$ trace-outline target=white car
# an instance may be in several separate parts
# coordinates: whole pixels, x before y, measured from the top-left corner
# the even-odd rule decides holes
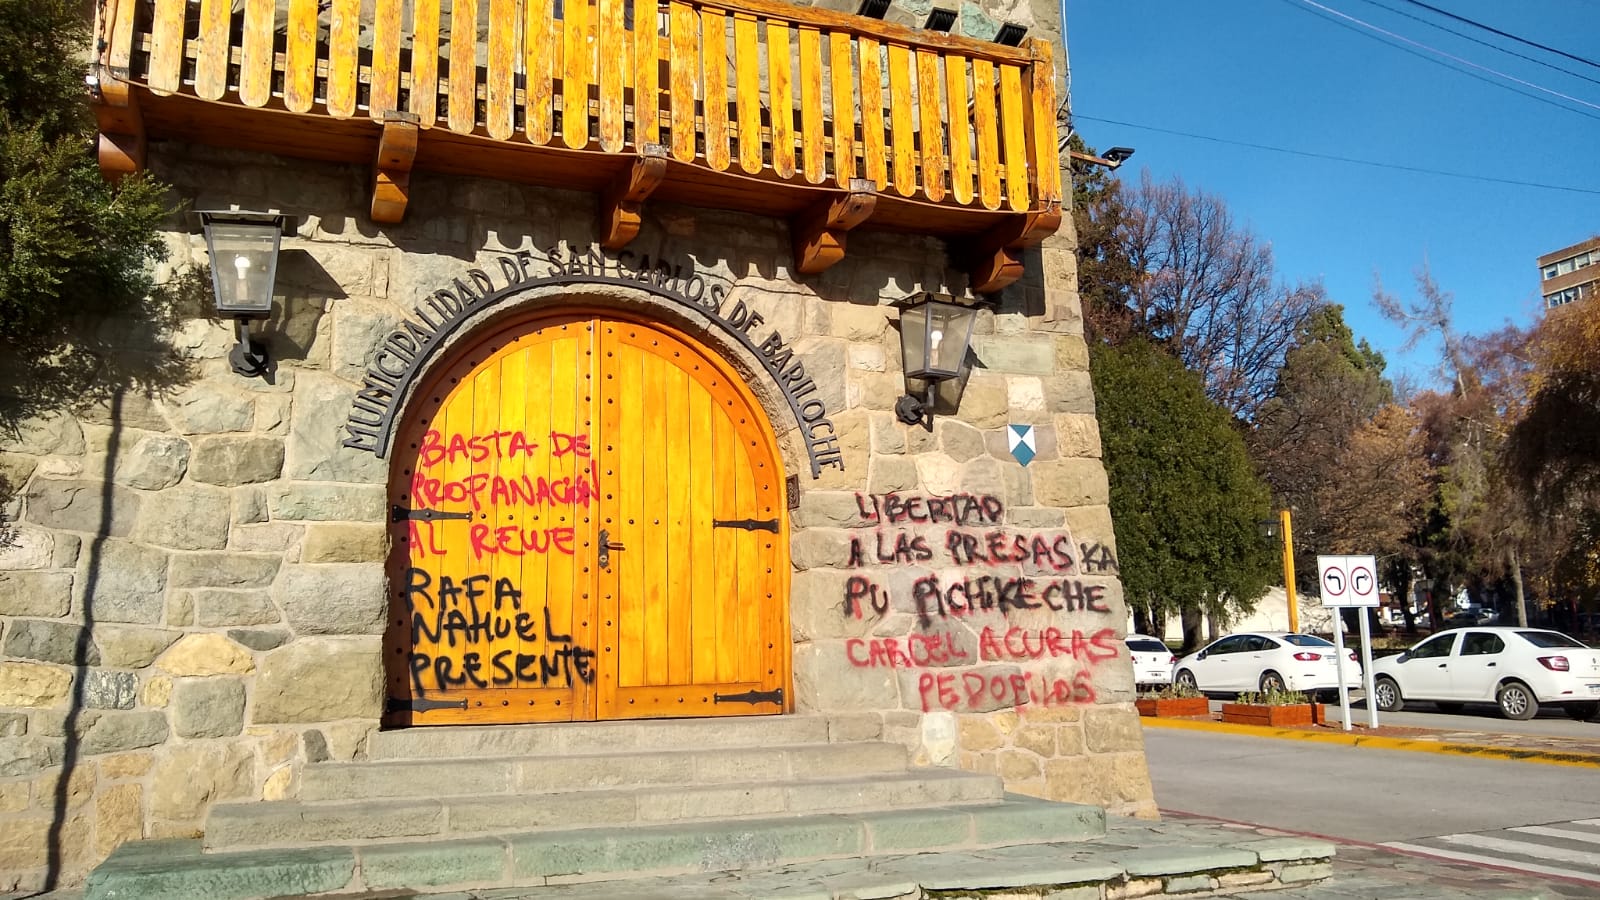
[[[1256,632],[1227,635],[1198,651],[1183,657],[1174,664],[1173,678],[1176,683],[1193,687],[1204,693],[1280,690],[1322,693],[1337,690],[1339,685],[1335,645],[1324,639],[1310,635],[1284,632]],[[1342,669],[1347,688],[1360,689],[1361,671],[1354,652],[1347,649],[1348,660]]]
[[[1452,711],[1467,702],[1495,702],[1506,718],[1531,719],[1542,704],[1561,704],[1573,718],[1588,719],[1600,711],[1600,652],[1562,633],[1543,629],[1510,627],[1464,627],[1440,632],[1398,655],[1374,661],[1374,698],[1379,710],[1398,711],[1411,700],[1429,700],[1445,711]]]
[[[1171,681],[1172,669],[1176,657],[1161,639],[1143,634],[1127,634],[1125,644],[1132,660],[1136,687],[1144,687],[1150,685],[1168,685]]]

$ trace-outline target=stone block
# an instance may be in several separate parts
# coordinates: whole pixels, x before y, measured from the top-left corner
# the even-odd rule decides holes
[[[869,489],[871,493],[878,494],[901,491],[916,491],[919,486],[918,467],[914,459],[901,457],[888,456],[875,458],[871,464],[871,471],[869,477]]]
[[[196,589],[191,595],[195,610],[195,623],[202,627],[242,626],[272,624],[281,621],[281,616],[268,591],[255,590]]]
[[[360,852],[363,881],[368,889],[407,888],[461,884],[481,884],[498,883],[504,879],[511,858],[506,843],[499,838],[476,838],[438,842],[391,844],[362,847]]]
[[[1035,502],[1045,506],[1074,507],[1107,504],[1109,499],[1109,487],[1104,467],[1099,459],[1060,459],[1051,461],[1039,461],[1032,464]]]
[[[0,546],[0,614],[3,614],[5,591],[3,580],[8,572],[49,568],[53,567],[55,538],[53,533],[45,529],[13,524],[10,545]],[[11,489],[21,489],[22,482],[0,481]],[[0,468],[0,478],[4,478],[4,471]]]
[[[1040,417],[1036,414],[1043,412],[1047,407],[1042,379],[1036,376],[1014,375],[1007,378],[1007,391],[1008,403],[1011,407],[1013,421],[1019,424],[1036,423]]]
[[[146,751],[136,751],[128,753],[104,757],[99,762],[99,774],[101,779],[108,781],[120,779],[141,777],[149,772],[153,764],[153,753]]]
[[[69,670],[55,666],[29,662],[8,662],[0,662],[0,707],[49,708],[65,699],[71,686],[73,676]]]
[[[297,634],[382,634],[388,607],[385,571],[380,563],[297,565],[286,566],[275,590],[275,595],[290,625]]]
[[[142,668],[147,666],[181,636],[181,632],[174,630],[138,627],[109,627],[96,627],[96,640],[101,649],[104,665],[123,668]]]
[[[23,419],[7,431],[5,445],[5,450],[37,456],[58,455],[71,456],[82,455],[85,451],[85,442],[82,429],[75,417],[57,412],[46,412]]]
[[[920,485],[927,493],[939,496],[951,494],[961,489],[963,468],[959,462],[944,453],[925,453],[915,457],[915,467]]]
[[[1068,413],[1094,415],[1096,409],[1095,400],[1089,373],[1085,371],[1058,374],[1045,380],[1044,385],[1047,410],[1052,413]]]
[[[12,737],[0,737],[0,777],[14,777],[31,775],[44,769],[61,765],[62,743],[59,739],[46,736],[16,736]]]
[[[970,843],[972,829],[971,816],[965,811],[949,809],[918,809],[869,814],[864,817],[872,852],[879,853],[927,851]]]
[[[174,682],[171,704],[173,729],[183,738],[220,738],[239,734],[243,726],[245,707],[245,693],[242,681],[236,678],[181,678]]]
[[[251,430],[254,416],[254,406],[248,393],[240,389],[208,381],[202,381],[190,387],[167,405],[168,414],[176,430],[186,434],[213,434]]]
[[[380,523],[316,523],[306,527],[300,559],[302,563],[384,563],[388,552],[388,528]]]
[[[134,673],[101,669],[91,669],[86,672],[84,678],[84,702],[87,707],[101,709],[120,709],[124,710],[133,708],[138,689],[138,678]]]
[[[169,729],[165,715],[159,711],[116,711],[103,714],[97,718],[84,735],[80,747],[82,753],[87,756],[111,753],[117,753],[154,746],[167,740]]]
[[[863,524],[860,508],[856,495],[852,492],[840,491],[815,491],[807,490],[802,492],[800,508],[792,512],[792,522],[798,528],[825,527],[853,527]]]
[[[164,490],[178,483],[189,466],[191,451],[189,444],[181,438],[167,435],[150,435],[141,438],[132,448],[118,454],[113,469],[113,481],[118,484],[143,490],[158,491]]]
[[[985,452],[985,437],[984,433],[966,423],[953,419],[945,418],[936,421],[936,431],[940,448],[948,456],[956,461],[963,462]]]
[[[207,819],[205,842],[208,850],[292,843],[333,842],[433,835],[443,833],[446,825],[445,809],[439,800],[376,801],[310,805],[297,802],[226,804],[213,807]]]
[[[0,571],[0,616],[25,616],[58,617],[66,615],[70,609],[74,574],[68,572]]]
[[[1081,414],[1064,414],[1055,416],[1055,438],[1059,455],[1065,457],[1102,458],[1103,447],[1097,418],[1091,415]]]
[[[293,524],[273,522],[266,522],[258,524],[237,524],[232,528],[229,547],[235,550],[247,552],[269,552],[282,553],[291,550],[299,544],[304,533],[304,526]]]
[[[1303,863],[1284,866],[1279,875],[1279,880],[1285,884],[1289,884],[1330,878],[1333,873],[1331,862],[1317,862],[1315,863]]]
[[[35,478],[25,494],[26,521],[48,528],[122,537],[131,533],[140,509],[141,499],[139,494],[126,488],[102,482]]]
[[[273,520],[384,522],[387,509],[386,487],[377,484],[366,485],[325,484],[302,482],[273,484],[266,488],[268,507]]]
[[[321,375],[302,374],[298,382],[286,444],[285,474],[287,478],[306,481],[332,481],[374,485],[385,484],[388,474],[388,461],[369,453],[342,446],[344,435],[342,428],[354,397],[355,385]]]
[[[1336,845],[1326,840],[1294,836],[1285,836],[1233,844],[1235,848],[1254,852],[1262,862],[1296,861],[1307,860],[1324,860],[1335,855]]]
[[[162,616],[167,575],[168,555],[162,551],[128,541],[106,540],[99,545],[95,567],[80,577],[78,583],[84,594],[83,604],[91,610],[97,622],[143,624],[160,624]]]
[[[255,670],[253,657],[245,648],[221,635],[213,633],[195,633],[185,635],[155,662],[156,667],[173,676],[192,677],[233,674],[247,674]]]
[[[1005,379],[1000,376],[974,372],[962,390],[958,412],[959,417],[980,429],[1000,428],[1009,420],[1009,396]]]
[[[332,360],[334,375],[353,382],[360,382],[371,358],[382,344],[384,338],[401,323],[402,317],[397,308],[391,305],[344,299],[332,306],[333,332]],[[368,250],[359,261],[363,269],[370,270],[373,261]]]
[[[1093,765],[1085,765],[1083,759],[1066,755],[1063,747],[1063,757],[1045,762],[1045,779],[1047,798],[1055,800],[1096,804],[1118,810],[1130,807],[1140,808],[1153,803],[1153,793],[1144,755],[1140,753],[1117,753],[1098,756]]]
[[[175,743],[158,757],[149,782],[149,811],[152,819],[170,822],[190,822],[199,819],[214,801],[250,798],[254,791],[254,756],[249,746],[233,741]]]
[[[894,670],[885,668],[859,668],[851,664],[841,641],[816,641],[809,645],[797,646],[794,652],[794,675],[797,697],[816,703],[816,709],[832,711],[883,709],[886,699],[897,695]]]
[[[200,855],[197,851],[189,858],[159,864],[145,858],[123,864],[116,856],[91,874],[87,888],[89,900],[108,900],[121,897],[202,898],[209,900],[247,900],[251,898],[299,896],[337,891],[348,886],[355,871],[354,853],[349,847],[282,849]],[[124,852],[145,842],[124,844]]]
[[[511,837],[514,874],[519,877],[550,877],[579,874],[663,870],[715,871],[769,866],[781,861],[847,856],[861,853],[865,848],[863,830],[857,822],[832,816],[785,819],[682,823],[671,826],[636,828],[614,833],[601,830],[536,833]]]
[[[286,643],[290,636],[286,630],[278,629],[231,629],[226,633],[229,638],[255,651],[265,651],[275,649]]]
[[[816,568],[845,566],[849,560],[850,532],[840,529],[810,528],[795,532],[791,538],[791,563],[801,571]]]
[[[197,443],[190,475],[196,481],[214,485],[233,486],[272,481],[279,477],[283,468],[285,456],[284,441],[274,437],[252,436],[220,436],[201,440]]]
[[[281,556],[268,554],[244,554],[231,551],[181,554],[174,557],[171,574],[171,586],[175,588],[198,587],[243,588],[265,587],[272,583],[278,572],[281,562]]]
[[[1058,372],[1088,371],[1090,364],[1088,347],[1083,335],[1059,334],[1055,336],[1055,365]]]
[[[95,811],[96,820],[95,849],[100,856],[108,855],[125,842],[137,840],[143,836],[143,787],[138,784],[117,784],[103,789],[96,798]]]
[[[0,713],[0,737],[23,736],[27,731],[28,720],[26,713],[16,712]]]
[[[178,488],[163,491],[145,499],[134,538],[145,543],[163,547],[190,550],[218,550],[227,547],[231,514],[231,499],[227,491],[200,488]]]
[[[254,689],[253,722],[261,723],[316,722],[350,718],[377,719],[381,712],[383,670],[380,638],[333,638],[310,637],[302,638],[264,655]]]

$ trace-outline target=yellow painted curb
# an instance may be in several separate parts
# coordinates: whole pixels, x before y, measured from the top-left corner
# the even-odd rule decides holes
[[[1575,767],[1600,768],[1600,754],[1566,752],[1476,744],[1406,739],[1342,732],[1328,733],[1187,719],[1141,717],[1141,722],[1148,727],[1201,731],[1384,749],[1523,761]]]

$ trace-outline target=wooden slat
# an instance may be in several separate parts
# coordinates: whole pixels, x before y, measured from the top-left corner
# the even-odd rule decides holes
[[[796,27],[812,27],[822,31],[837,32],[888,42],[899,43],[911,48],[926,48],[941,52],[956,52],[970,57],[1026,65],[1031,61],[1031,56],[1020,48],[894,24],[886,21],[869,19],[820,7],[804,7],[776,0],[696,0],[702,8],[717,8],[732,12],[748,12],[763,18],[774,18],[789,22]]]
[[[919,127],[922,167],[921,178],[924,191],[929,200],[939,203],[945,196],[944,133],[941,104],[941,83],[937,54],[927,50],[918,50],[916,54],[918,81]]]
[[[659,102],[660,49],[657,34],[657,4],[651,0],[630,0],[634,5],[634,47],[635,144],[658,143],[660,139]]]
[[[968,109],[967,58],[948,54],[944,59],[948,124],[950,171],[952,194],[957,203],[968,206],[974,197],[970,126],[970,116]]]
[[[624,69],[628,62],[624,13],[624,0],[600,0],[598,28],[599,36],[598,56],[599,64],[599,129],[601,150],[610,153],[620,152],[624,144],[625,120]]]
[[[726,27],[726,15],[720,10],[701,10],[702,38],[702,58],[704,69],[704,90],[703,107],[705,156],[708,166],[717,171],[727,170],[730,160],[730,148],[728,122],[728,73]]]
[[[515,131],[515,83],[517,55],[518,0],[489,0],[489,26],[485,124],[490,136],[498,140],[508,139]]]
[[[589,8],[587,0],[569,0],[563,4],[564,61],[562,121],[562,140],[567,147],[577,149],[587,147],[589,140],[589,117],[588,90],[593,78],[595,53],[589,42]]]
[[[995,97],[995,75],[993,63],[982,59],[973,59],[973,116],[977,139],[977,167],[980,201],[984,207],[991,210],[998,209],[1001,201],[1000,166]]]
[[[794,100],[791,76],[790,43],[790,29],[780,21],[768,19],[766,29],[769,76],[769,95],[773,170],[781,178],[788,179],[793,177],[796,163],[794,141]]]
[[[683,2],[672,2],[670,13],[670,78],[671,132],[673,156],[682,162],[693,162],[696,157],[696,127],[695,104],[699,65],[699,22],[694,8]]]
[[[547,145],[552,137],[552,75],[554,44],[554,30],[552,20],[552,0],[523,0],[525,13],[524,36],[526,82],[524,103],[525,131],[529,142],[537,146]]]
[[[665,571],[667,586],[667,684],[684,685],[692,683],[691,670],[693,639],[692,575],[697,561],[688,550],[692,550],[693,512],[689,478],[683,476],[691,460],[692,438],[688,400],[694,386],[687,373],[667,359],[664,366],[666,404],[658,408],[667,425],[665,453],[660,456],[658,477],[667,483],[667,502],[660,510],[670,552]],[[713,29],[713,21],[720,27],[725,16],[718,12],[702,12],[703,46],[708,50],[723,43],[715,38],[723,32]],[[708,83],[708,109],[712,100]]]
[[[737,661],[740,644],[738,629],[741,587],[737,568],[740,530],[715,529],[713,556],[718,577],[715,595],[718,627],[717,638],[717,680],[732,681],[738,677]],[[713,412],[712,451],[712,469],[716,473],[715,502],[718,518],[735,519],[744,517],[737,504],[737,474],[736,457],[740,452],[737,435],[730,420],[727,404],[734,394],[725,384],[713,385],[713,400],[718,408]]]
[[[151,48],[147,78],[148,85],[152,90],[160,92],[175,92],[181,87],[181,67],[183,59],[183,33],[186,10],[185,0],[155,0],[153,21],[151,27]]]
[[[835,180],[840,187],[847,188],[856,171],[854,132],[855,128],[855,93],[850,34],[834,31],[829,37],[830,47],[830,77],[832,92],[832,126]]]
[[[1002,143],[1007,183],[1006,190],[1010,208],[1016,212],[1028,209],[1027,157],[1028,147],[1023,121],[1023,101],[1020,66],[1004,65],[1000,67],[1000,88]]]
[[[112,16],[111,44],[107,58],[108,65],[116,72],[125,73],[130,69],[132,51],[135,40],[134,31],[135,15],[139,7],[137,0],[116,0],[114,12]],[[224,31],[222,54],[225,60],[227,52],[226,28]],[[231,4],[219,3],[219,8],[231,11]],[[214,4],[219,0],[212,0]]]
[[[292,112],[307,112],[313,107],[315,100],[315,84],[317,65],[317,49],[318,17],[317,0],[290,0],[286,40],[284,99],[285,107]]]
[[[411,70],[412,82],[409,100],[410,111],[419,117],[419,126],[425,129],[433,127],[437,118],[439,39],[439,0],[413,0],[413,49]],[[527,0],[531,5],[539,0]]]
[[[688,595],[692,610],[689,682],[695,684],[709,684],[718,682],[717,648],[718,618],[716,595],[719,572],[714,567],[716,530],[712,523],[717,519],[714,486],[721,474],[714,468],[716,460],[710,441],[713,437],[712,416],[717,415],[709,389],[698,376],[690,374],[686,407],[680,414],[686,421],[687,445],[680,450],[683,470],[690,480],[688,521],[690,528],[688,557],[692,562]]]
[[[674,479],[659,468],[668,455],[668,432],[667,428],[669,365],[659,357],[640,349],[632,351],[642,356],[641,371],[644,389],[639,396],[645,409],[657,412],[647,415],[641,443],[643,451],[642,469],[645,473],[645,517],[644,542],[646,550],[641,588],[644,595],[643,634],[643,685],[659,685],[668,683],[668,661],[661,650],[669,632],[667,582],[671,551],[667,527],[661,527],[668,518],[668,486]]]
[[[822,68],[820,32],[814,28],[800,27],[799,32],[799,71],[801,98],[801,153],[802,169],[806,180],[814,184],[823,182],[825,176],[824,122],[821,99],[822,83]]]
[[[246,106],[260,107],[269,102],[273,59],[273,0],[246,0],[243,34],[241,44],[240,99]]]
[[[643,353],[623,343],[619,337],[615,342],[618,379],[602,388],[610,405],[621,407],[621,431],[603,435],[603,440],[617,447],[619,480],[616,484],[617,501],[620,506],[619,522],[612,532],[626,534],[625,546],[638,534],[648,534],[650,529],[640,527],[623,532],[622,524],[642,524],[649,509],[646,493],[649,482],[646,464],[648,419],[659,418],[646,415],[643,401],[649,388],[644,380]],[[617,595],[619,632],[616,669],[617,685],[635,686],[645,684],[644,631],[646,620],[645,572],[650,546],[640,539],[639,552],[627,551],[619,554],[619,583],[630,588]],[[615,326],[618,330],[633,326],[618,322]],[[626,398],[639,398],[641,402],[627,402]]]
[[[758,23],[753,16],[739,15],[734,17],[735,40],[735,74],[737,81],[737,112],[740,168],[749,174],[761,171],[764,165],[761,119],[761,93],[760,86],[761,64],[758,42]]]
[[[1030,38],[1029,47],[1036,59],[1030,69],[1031,84],[1029,90],[1031,103],[1029,121],[1031,144],[1031,161],[1034,171],[1036,202],[1041,204],[1061,200],[1060,146],[1058,142],[1054,88],[1053,52],[1050,42]]]
[[[461,134],[471,134],[476,126],[476,26],[479,0],[453,0],[450,16],[450,55],[448,73],[448,90],[447,119],[449,130]],[[473,23],[468,27],[459,27],[462,22]]]
[[[916,192],[914,131],[912,111],[914,103],[911,86],[911,52],[905,45],[893,44],[888,47],[888,59],[890,80],[891,148],[893,159],[893,180],[896,191],[902,196],[909,197]]]
[[[881,50],[879,42],[869,38],[859,38],[858,43],[859,62],[863,168],[866,177],[875,182],[880,191],[888,186],[886,145],[884,134]]]
[[[361,18],[361,0],[333,0],[329,35],[327,99],[328,114],[337,118],[348,118],[354,115],[357,102],[357,82],[358,46]]]
[[[401,40],[401,0],[376,0],[373,34],[372,65],[369,100],[369,110],[373,119],[381,121],[387,113],[398,110],[399,73],[399,59]]]
[[[199,31],[196,37],[198,48],[195,76],[195,92],[198,97],[208,100],[220,100],[227,92],[231,4],[228,0],[202,0]],[[293,10],[291,5],[289,29],[291,40],[294,33]],[[124,0],[118,8],[135,6],[134,0]]]

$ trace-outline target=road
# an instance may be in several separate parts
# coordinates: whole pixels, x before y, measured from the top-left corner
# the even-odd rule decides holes
[[[1398,849],[1570,878],[1586,878],[1600,888],[1600,774],[1595,769],[1367,748],[1206,732],[1145,728],[1144,737],[1158,804],[1166,809],[1369,843],[1406,845]],[[1532,826],[1561,833],[1509,831]]]
[[[1485,732],[1503,734],[1524,734],[1581,739],[1600,743],[1600,721],[1581,722],[1570,718],[1561,708],[1551,706],[1541,709],[1536,718],[1520,721],[1503,718],[1494,704],[1466,704],[1461,711],[1453,713],[1439,713],[1431,702],[1415,701],[1407,704],[1406,709],[1398,713],[1378,712],[1379,725],[1426,728],[1454,732]],[[1351,701],[1352,723],[1363,726],[1367,721],[1366,707],[1359,692],[1353,692]],[[1336,700],[1326,706],[1330,721],[1340,721],[1340,709]],[[1211,700],[1211,710],[1219,713],[1224,700]]]

